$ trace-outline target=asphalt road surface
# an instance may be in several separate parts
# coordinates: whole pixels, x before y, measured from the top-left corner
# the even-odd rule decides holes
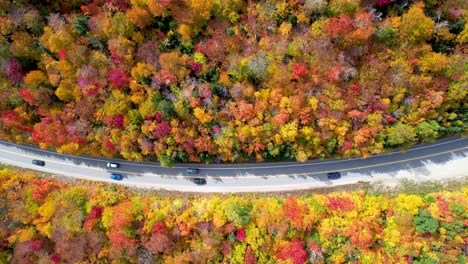
[[[12,165],[67,176],[91,180],[111,182],[142,187],[147,187],[171,190],[198,192],[250,192],[275,191],[328,186],[343,182],[351,182],[366,181],[376,173],[394,173],[398,171],[423,167],[428,163],[435,164],[442,164],[450,160],[455,156],[468,156],[468,138],[450,137],[431,143],[425,143],[410,148],[403,152],[396,151],[367,158],[313,160],[305,163],[289,162],[237,164],[177,164],[172,168],[165,168],[154,162],[133,162],[117,159],[98,158],[86,156],[77,156],[62,154],[47,150],[41,150],[34,146],[13,144],[5,141],[0,141],[0,163]],[[343,179],[331,181],[327,179],[326,173],[340,171]],[[195,176],[206,178],[208,184],[201,186],[195,185],[192,180]],[[185,168],[197,168],[201,171],[196,176],[186,175]],[[123,175],[123,181],[117,181],[109,179],[110,173],[117,173]],[[45,167],[37,166],[31,163],[34,158],[45,162]],[[119,163],[119,168],[110,169],[105,166],[107,162]],[[468,164],[465,172],[468,176]]]

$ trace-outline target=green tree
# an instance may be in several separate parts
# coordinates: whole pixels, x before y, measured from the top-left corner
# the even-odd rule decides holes
[[[434,139],[438,137],[438,131],[440,127],[438,123],[434,120],[430,120],[432,121],[426,121],[422,122],[416,126],[416,132],[419,138],[423,140],[429,140]]]
[[[79,35],[82,36],[86,35],[86,34],[88,30],[88,18],[87,16],[79,15],[74,17],[72,23],[73,31]]]
[[[434,234],[439,226],[439,221],[435,218],[433,217],[429,211],[420,209],[419,213],[414,218],[414,223],[416,231],[420,233],[429,233]]]
[[[230,200],[226,205],[224,209],[224,212],[228,220],[232,222],[238,227],[244,226],[250,221],[251,215],[251,204],[245,204],[238,200]]]
[[[162,167],[169,167],[169,168],[173,166],[174,164],[174,160],[171,156],[167,155],[164,154],[164,155],[159,156],[159,161]]]
[[[140,113],[137,109],[133,109],[129,111],[128,114],[130,124],[137,126],[138,126],[142,123],[143,119]]]
[[[388,127],[386,131],[387,138],[386,140],[388,144],[388,145],[392,146],[401,144],[408,143],[415,141],[416,134],[415,132],[415,128],[409,125],[399,122],[394,126]]]
[[[165,116],[163,117],[169,117],[175,114],[174,107],[172,103],[170,101],[166,100],[162,100],[157,103],[157,107],[158,111],[163,112],[161,113]]]
[[[394,46],[397,42],[398,30],[389,26],[387,26],[376,30],[375,35],[376,39],[386,45],[390,47]]]

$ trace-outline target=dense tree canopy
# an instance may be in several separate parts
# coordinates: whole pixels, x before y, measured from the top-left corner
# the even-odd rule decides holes
[[[361,191],[349,193],[332,193],[325,195],[306,195],[284,198],[270,196],[264,197],[228,195],[222,196],[173,195],[168,197],[134,194],[124,189],[117,189],[113,186],[89,187],[69,185],[5,169],[0,171],[0,263],[213,263],[459,263],[467,263],[466,249],[468,217],[468,189],[430,193],[425,195],[401,194],[392,197],[367,194]]]
[[[369,156],[391,147],[429,140],[448,134],[467,133],[468,60],[467,56],[468,34],[466,4],[455,0],[406,1],[368,0],[299,1],[187,0],[125,0],[51,1],[0,1],[0,138],[35,144],[62,152],[141,160],[156,158],[166,165],[188,161],[209,162],[253,160],[304,160],[334,156]]]

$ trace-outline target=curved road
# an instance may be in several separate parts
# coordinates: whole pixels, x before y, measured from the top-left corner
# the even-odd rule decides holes
[[[41,150],[34,146],[20,145],[0,140],[0,162],[30,169],[91,180],[111,182],[142,187],[150,187],[170,190],[200,192],[254,192],[302,189],[368,181],[377,173],[396,174],[398,171],[424,167],[428,164],[442,164],[455,158],[468,157],[468,138],[450,137],[431,143],[425,143],[410,148],[403,153],[398,151],[373,156],[363,160],[359,158],[336,160],[338,159],[316,160],[303,163],[290,162],[235,164],[177,164],[172,168],[163,168],[156,163],[146,162],[132,162],[121,160],[59,154],[53,151]],[[326,178],[326,172],[341,171],[343,178],[332,182]],[[200,169],[200,174],[196,176],[185,176],[185,169],[189,167],[195,167]],[[190,179],[194,177],[206,177],[207,184],[203,186],[197,186]],[[118,173],[124,176],[123,181],[117,182],[109,179],[109,173]],[[32,159],[41,159],[47,164],[43,167],[36,166],[31,163]],[[119,163],[120,167],[116,169],[109,169],[105,167],[108,161]],[[464,166],[462,174],[468,177],[468,166]]]

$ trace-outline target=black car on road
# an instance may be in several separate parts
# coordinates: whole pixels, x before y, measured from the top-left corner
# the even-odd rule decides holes
[[[32,160],[32,164],[39,166],[45,166],[45,162],[41,160]]]
[[[341,178],[341,173],[339,172],[329,172],[331,173],[327,173],[327,178],[331,180],[335,180]]]
[[[195,184],[200,185],[205,185],[206,183],[206,179],[202,178],[195,178],[192,180]]]

